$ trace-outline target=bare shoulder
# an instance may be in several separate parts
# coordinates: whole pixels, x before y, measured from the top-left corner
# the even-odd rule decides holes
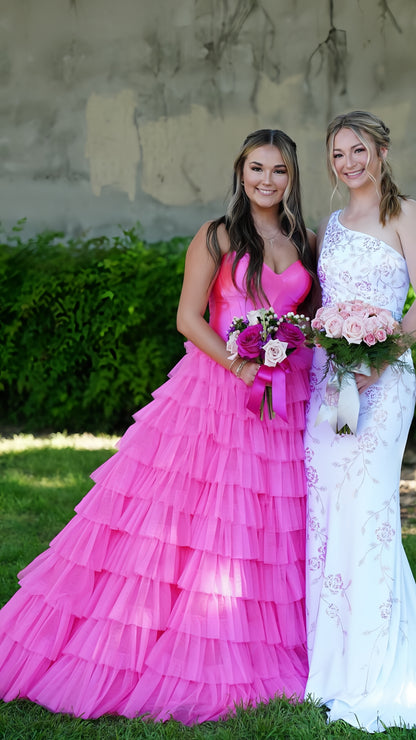
[[[412,199],[402,199],[402,209],[400,215],[396,218],[394,223],[402,251],[408,265],[410,271],[413,273],[412,282],[413,283],[416,270],[416,200]]]
[[[405,249],[411,241],[414,245],[416,241],[415,235],[416,231],[416,200],[412,199],[403,199],[401,203],[401,212],[392,223],[395,227],[400,240],[402,248]]]
[[[416,219],[416,199],[407,198],[402,200],[401,205],[402,209],[399,218],[399,224],[402,219],[407,221],[408,219],[412,220]]]
[[[230,251],[230,243],[228,233],[224,223],[219,223],[216,229],[216,236],[220,250],[223,255]],[[193,240],[196,240],[201,243],[203,242],[206,247],[209,232],[211,228],[216,222],[215,219],[204,223],[197,232]]]
[[[198,230],[195,234],[193,238],[193,240],[197,239],[198,240],[206,239],[207,238],[208,230],[213,221],[207,221],[201,225]]]
[[[215,222],[214,220],[208,221],[202,224],[192,239],[188,248],[188,252],[199,252],[203,251],[209,254],[208,244],[209,230]],[[220,223],[217,228],[217,238],[220,249],[223,255],[224,254],[229,251],[229,240],[227,232],[224,225]]]

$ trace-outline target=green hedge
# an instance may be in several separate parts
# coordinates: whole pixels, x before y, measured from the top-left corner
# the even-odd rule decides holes
[[[131,421],[131,414],[150,400],[152,391],[166,380],[166,374],[183,354],[184,338],[176,331],[176,311],[182,280],[185,254],[190,238],[175,238],[168,242],[146,243],[140,236],[139,226],[130,230],[120,230],[120,236],[88,239],[66,239],[60,232],[45,232],[32,238],[23,239],[24,220],[8,234],[0,233],[0,426],[14,426],[27,431],[84,431],[121,432]],[[407,308],[415,298],[412,288],[408,295]]]
[[[22,236],[23,222],[19,222],[9,235],[3,233],[0,245],[0,316],[1,336],[0,369],[0,424],[17,425],[25,430],[120,431],[131,422],[131,413],[150,400],[152,390],[165,381],[167,372],[183,354],[184,338],[176,331],[176,311],[182,281],[185,251],[190,238],[175,238],[168,242],[147,243],[140,238],[138,228],[120,231],[121,235],[113,238],[65,239],[62,233],[49,232],[24,240]]]

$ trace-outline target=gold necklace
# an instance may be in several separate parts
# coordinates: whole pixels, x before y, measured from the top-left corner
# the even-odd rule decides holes
[[[257,230],[262,239],[266,241],[272,245],[273,243],[281,234],[280,230],[276,231],[274,235],[272,236],[267,236],[260,231],[258,228]]]

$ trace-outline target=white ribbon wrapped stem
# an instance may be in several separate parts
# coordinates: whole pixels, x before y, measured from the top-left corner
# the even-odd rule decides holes
[[[366,364],[362,363],[350,371],[346,371],[339,368],[334,367],[325,389],[324,399],[320,407],[315,423],[316,426],[327,420],[334,432],[337,433],[344,427],[348,427],[353,434],[356,434],[360,405],[360,401],[359,394],[355,380],[354,373],[358,373],[370,376],[371,370]]]

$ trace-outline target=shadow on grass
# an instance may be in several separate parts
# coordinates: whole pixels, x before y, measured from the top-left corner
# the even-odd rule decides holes
[[[132,740],[136,738],[204,739],[233,740],[319,740],[323,738],[362,738],[367,734],[340,721],[326,726],[325,709],[310,701],[294,703],[286,699],[278,699],[254,708],[238,709],[235,715],[226,720],[187,727],[173,720],[163,723],[109,716],[105,716],[95,720],[85,720],[62,714],[52,714],[43,708],[24,700],[18,700],[8,703],[0,702],[0,740],[48,740],[55,738],[70,740]],[[16,573],[48,546],[49,542],[73,515],[73,508],[92,486],[90,473],[112,455],[111,449],[81,450],[69,447],[56,449],[47,447],[0,454],[0,558],[2,565],[0,580],[0,601],[6,601],[17,588]],[[393,728],[384,733],[373,733],[371,739],[416,740],[416,730]],[[405,545],[414,568],[416,562],[416,535],[410,534],[405,536]]]
[[[112,450],[86,450],[41,448],[15,452],[10,452],[0,455],[0,478],[2,482],[0,492],[0,561],[2,565],[0,579],[0,603],[4,603],[13,594],[17,587],[16,574],[37,555],[48,547],[50,541],[67,523],[74,516],[74,507],[92,487],[93,483],[89,477],[92,471],[110,457]]]

